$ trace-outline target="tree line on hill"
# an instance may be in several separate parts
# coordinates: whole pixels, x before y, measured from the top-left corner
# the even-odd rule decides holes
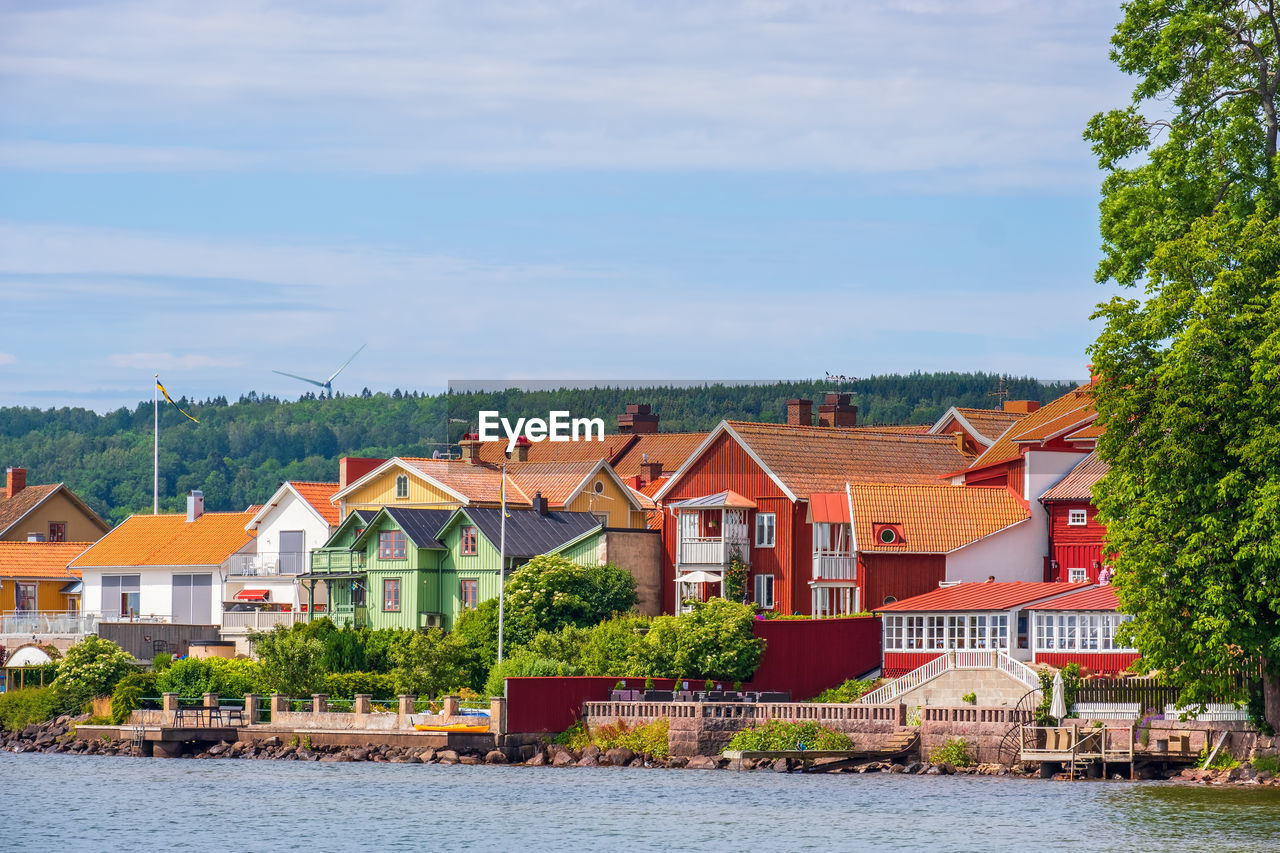
[[[787,399],[806,398],[818,402],[833,389],[852,394],[862,424],[932,423],[951,405],[998,408],[1001,392],[1011,399],[1047,401],[1067,392],[1072,385],[990,374],[954,372],[880,376],[836,382],[824,380],[732,385],[573,388],[430,394],[399,391],[326,396],[307,393],[294,402],[251,392],[230,403],[224,396],[200,401],[178,398],[178,404],[200,421],[194,424],[168,405],[160,409],[159,472],[162,511],[181,512],[187,491],[202,489],[208,511],[240,510],[266,499],[284,480],[335,480],[340,456],[426,456],[453,451],[464,433],[475,428],[479,410],[496,410],[506,417],[545,417],[550,410],[566,410],[574,417],[601,417],[610,433],[628,403],[648,403],[659,416],[662,432],[709,430],[723,418],[776,423],[785,420]],[[28,468],[28,483],[64,482],[112,525],[152,505],[153,412],[150,401],[100,414],[81,408],[0,407],[0,464]]]

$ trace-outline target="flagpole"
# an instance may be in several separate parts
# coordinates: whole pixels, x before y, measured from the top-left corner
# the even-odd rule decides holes
[[[153,391],[153,416],[154,420],[153,445],[153,515],[158,515],[158,390],[159,386],[158,375],[155,373]]]
[[[505,489],[505,475],[506,461],[504,460],[501,470],[502,482],[501,488],[500,533],[499,598],[498,631],[498,641],[497,662],[501,662],[503,658],[503,642],[505,587],[505,524],[506,512]]]

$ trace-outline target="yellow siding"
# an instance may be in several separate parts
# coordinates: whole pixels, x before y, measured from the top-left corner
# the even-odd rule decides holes
[[[19,583],[36,583],[36,610],[43,612],[63,612],[68,610],[68,597],[60,592],[61,588],[77,578],[69,577],[63,578],[38,580],[6,577],[3,581],[3,589],[0,589],[0,616],[16,612],[15,585]]]
[[[3,536],[4,541],[26,541],[29,533],[37,533],[48,537],[50,522],[62,522],[66,524],[66,532],[65,541],[95,542],[104,535],[103,529],[86,515],[61,490],[44,501]]]
[[[354,509],[376,509],[384,506],[391,507],[433,508],[440,509],[457,507],[462,505],[456,498],[423,481],[412,474],[408,475],[408,496],[403,498],[396,498],[395,479],[406,472],[394,467],[346,497],[344,501],[343,519]]]
[[[627,498],[617,484],[610,478],[602,473],[598,473],[586,485],[583,491],[564,508],[571,511],[602,513],[609,514],[606,526],[620,528],[647,528],[646,518],[643,512],[633,510]],[[599,495],[594,491],[596,482],[603,483],[603,490]]]

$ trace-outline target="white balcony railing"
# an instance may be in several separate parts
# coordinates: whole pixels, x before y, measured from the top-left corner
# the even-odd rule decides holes
[[[27,611],[7,614],[0,617],[0,634],[11,635],[39,635],[43,634],[66,635],[82,635],[95,632],[100,617],[96,613]]]
[[[239,554],[231,556],[224,564],[229,576],[291,576],[307,572],[310,555],[306,552],[264,552],[254,554]]]
[[[300,611],[270,611],[251,610],[247,611],[225,611],[222,615],[222,628],[232,630],[269,630],[277,626],[283,626],[288,627],[294,624],[307,621],[307,613]]]
[[[846,554],[824,553],[820,552],[813,555],[813,580],[842,580],[853,581],[857,579],[857,558]]]
[[[678,545],[678,564],[685,566],[691,565],[716,566],[724,566],[727,562],[726,541],[720,537],[702,537],[700,538],[680,538]]]

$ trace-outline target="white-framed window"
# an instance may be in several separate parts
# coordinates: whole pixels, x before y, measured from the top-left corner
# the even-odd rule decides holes
[[[396,477],[395,482],[395,498],[400,499],[407,498],[409,492],[407,475],[402,474]]]
[[[977,613],[973,614],[884,616],[884,650],[891,651],[943,650],[948,649],[1007,649],[1009,629],[1008,613]]]
[[[1037,612],[1034,617],[1034,635],[1035,651],[1041,652],[1054,651],[1119,651],[1130,652],[1135,651],[1117,644],[1115,637],[1117,628],[1124,622],[1132,619],[1132,615],[1112,613],[1069,613]]]
[[[1068,569],[1068,575],[1067,580],[1070,582],[1085,582],[1087,579],[1087,570],[1084,568],[1079,568],[1073,567]]]
[[[775,606],[774,587],[774,574],[756,574],[754,578],[754,602],[764,609],[771,609]]]
[[[755,548],[773,548],[775,543],[775,527],[776,513],[757,513],[755,517]]]
[[[1083,526],[1087,524],[1087,511],[1083,509],[1070,509],[1068,516],[1068,522],[1069,526]]]

